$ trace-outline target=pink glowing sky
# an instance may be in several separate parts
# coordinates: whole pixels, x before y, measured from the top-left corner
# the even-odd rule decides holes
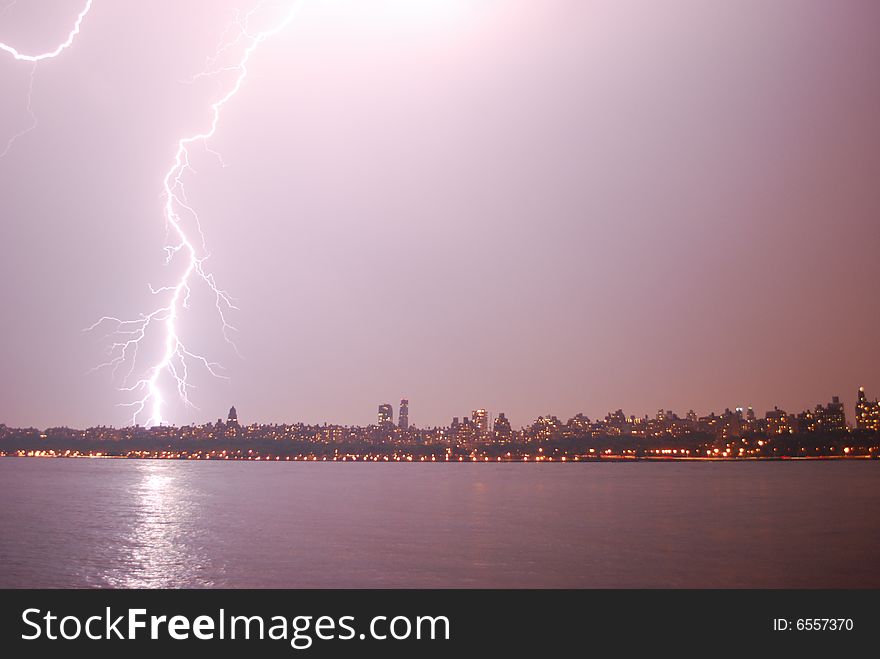
[[[175,424],[215,419],[236,403],[242,420],[372,423],[377,404],[409,396],[414,424],[438,425],[478,407],[507,412],[516,426],[544,413],[601,415],[620,406],[638,415],[664,408],[702,413],[738,405],[799,410],[841,394],[850,410],[858,384],[880,395],[877,288],[880,274],[880,4],[869,0],[615,1],[561,0],[314,0],[291,27],[260,47],[242,92],[228,107],[213,146],[227,163],[196,149],[189,195],[202,214],[216,279],[237,298],[240,359],[221,341],[209,305],[185,320],[192,342],[227,366],[230,383],[195,375],[194,411],[172,404],[166,414]],[[210,80],[181,83],[202,68],[234,10],[248,1],[97,0],[76,42],[61,58],[38,65],[32,103],[40,124],[0,160],[0,306],[0,421],[12,425],[123,425],[129,417],[107,373],[85,374],[102,359],[102,338],[80,331],[103,315],[135,316],[153,305],[146,283],[165,284],[160,184],[179,137],[202,128],[219,87]],[[0,40],[26,50],[44,50],[66,32],[82,3],[72,0],[19,0],[0,16]],[[0,53],[0,143],[29,124],[26,103],[29,67]]]

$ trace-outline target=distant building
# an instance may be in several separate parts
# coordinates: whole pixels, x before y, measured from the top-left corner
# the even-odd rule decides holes
[[[511,425],[504,412],[498,414],[498,416],[493,425],[493,434],[495,441],[505,442],[512,440],[512,430]]]
[[[827,406],[817,405],[815,409],[806,411],[797,417],[799,432],[846,432],[847,428],[843,403],[841,403],[839,397],[835,396]]]
[[[239,424],[238,420],[237,413],[235,406],[232,406],[229,411],[227,419],[227,426],[238,426]]]
[[[618,435],[627,434],[631,431],[631,426],[625,414],[621,408],[614,412],[607,414],[604,420],[604,432],[610,435]],[[664,411],[660,409],[657,419],[664,419]]]
[[[880,403],[876,399],[873,401],[868,401],[866,396],[864,387],[860,387],[855,412],[855,424],[857,429],[880,432]]]
[[[393,409],[391,404],[383,404],[378,406],[378,426],[386,426],[393,425]]]
[[[566,424],[566,425],[571,435],[590,433],[591,429],[591,421],[589,417],[582,413],[577,413],[574,417],[570,418]],[[504,417],[504,414],[499,415],[499,419]],[[498,422],[496,419],[496,429]]]
[[[478,432],[482,435],[488,434],[488,424],[489,420],[487,411],[484,409],[477,409],[472,412],[472,420]]]
[[[795,429],[792,421],[784,410],[774,407],[774,410],[768,411],[765,415],[766,432],[770,435],[785,435],[793,433]]]
[[[556,415],[540,416],[528,430],[531,437],[538,441],[546,441],[559,438],[563,425]]]
[[[462,417],[459,421],[459,417],[454,417],[452,425],[450,428],[450,434],[459,445],[471,445],[475,443],[480,439],[478,427],[469,417]]]
[[[407,430],[409,426],[408,409],[408,399],[401,399],[400,403],[398,421],[398,427],[404,430]]]

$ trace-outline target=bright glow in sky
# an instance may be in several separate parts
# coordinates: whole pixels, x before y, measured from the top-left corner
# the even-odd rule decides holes
[[[484,6],[492,2],[468,0],[383,0],[355,3],[350,0],[326,0],[321,10],[345,16],[347,20],[361,21],[397,30],[409,31],[451,26],[477,11],[482,4]]]

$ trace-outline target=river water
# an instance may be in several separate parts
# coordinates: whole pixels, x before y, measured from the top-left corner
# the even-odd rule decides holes
[[[0,587],[580,587],[880,587],[880,463],[859,461],[791,462],[475,464],[277,463],[141,460],[0,458]]]

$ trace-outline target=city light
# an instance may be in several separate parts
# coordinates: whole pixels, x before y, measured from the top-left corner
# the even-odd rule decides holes
[[[230,407],[226,420],[197,425],[113,428],[101,427],[77,430],[67,428],[17,429],[0,424],[0,456],[33,457],[78,457],[213,460],[425,463],[477,463],[526,462],[537,463],[649,461],[875,459],[880,455],[880,430],[863,424],[849,427],[838,397],[829,404],[791,415],[776,408],[762,418],[740,409],[700,417],[690,412],[683,418],[670,411],[639,419],[616,412],[593,422],[581,413],[564,422],[553,416],[543,416],[519,429],[513,429],[505,413],[490,416],[481,407],[469,417],[455,417],[449,427],[419,427],[413,423],[393,424],[394,408],[389,404],[381,405],[375,426],[240,423],[237,408]],[[791,431],[779,435],[775,425],[783,415],[791,425]],[[857,410],[879,403],[867,401],[862,390]],[[409,415],[409,400],[401,399],[401,408]]]

